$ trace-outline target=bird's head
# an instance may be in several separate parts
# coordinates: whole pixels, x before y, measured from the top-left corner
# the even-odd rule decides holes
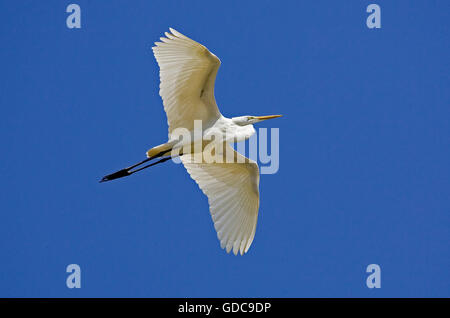
[[[283,115],[279,115],[259,116],[250,116],[246,115],[248,116],[233,117],[232,119],[235,124],[242,126],[253,124],[266,120],[280,117]]]

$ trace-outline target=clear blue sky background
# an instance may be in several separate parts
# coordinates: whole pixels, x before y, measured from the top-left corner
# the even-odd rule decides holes
[[[65,8],[71,1],[7,1],[0,1],[0,61],[1,147],[0,296],[57,297],[384,297],[450,296],[450,216],[450,178],[449,1],[376,1],[381,7],[382,29],[370,30],[366,27],[366,1],[75,1],[82,8],[82,29],[67,29]],[[204,44],[223,61],[216,83],[216,99],[225,116],[281,114],[285,117],[258,126],[280,128],[280,172],[260,177],[261,204],[256,237],[248,254],[241,258],[226,254],[219,246],[208,210],[207,200],[182,167],[170,162],[121,181],[99,184],[98,178],[143,158],[147,149],[167,139],[167,125],[158,91],[158,69],[150,47],[171,26]],[[82,266],[82,289],[66,288],[66,265],[74,263]],[[373,263],[381,265],[382,287],[376,290],[366,288],[366,266]]]

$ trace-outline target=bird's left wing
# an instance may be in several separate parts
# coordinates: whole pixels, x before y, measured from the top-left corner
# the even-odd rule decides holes
[[[164,108],[166,112],[169,126],[169,136],[175,128],[183,127],[191,131],[194,127],[194,120],[202,120],[203,124],[209,122],[213,122],[220,117],[220,113],[215,101],[214,92],[215,79],[220,65],[220,60],[205,47],[180,33],[174,29],[170,28],[171,33],[166,32],[164,37],[160,38],[162,42],[155,42],[156,46],[152,48],[156,59],[160,68],[160,94],[163,100]]]
[[[227,144],[226,149],[227,155],[230,155],[235,159],[234,162],[213,163],[195,162],[195,155],[190,154],[181,156],[181,160],[192,179],[196,181],[200,188],[208,198],[210,210],[216,231],[222,248],[226,248],[227,252],[233,251],[236,256],[238,252],[242,255],[247,252],[253,240],[255,233],[257,221],[259,205],[259,171],[257,163],[243,156],[237,152]]]

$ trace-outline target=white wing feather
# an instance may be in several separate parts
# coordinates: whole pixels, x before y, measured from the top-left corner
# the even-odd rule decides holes
[[[213,122],[221,116],[215,100],[214,93],[214,86],[216,75],[220,65],[220,60],[205,47],[183,35],[170,27],[170,33],[165,33],[166,37],[162,37],[160,42],[155,43],[156,46],[152,48],[156,59],[160,68],[160,94],[163,100],[164,108],[167,115],[169,127],[169,135],[175,128],[182,127],[186,128],[191,131],[194,127],[194,120],[202,120],[204,125],[209,122]]]
[[[257,221],[259,205],[259,171],[257,163],[243,156],[235,151],[231,146],[227,145],[227,153],[231,153],[236,157],[243,159],[238,161],[244,163],[195,163],[193,155],[182,155],[181,159],[185,167],[192,179],[196,181],[200,188],[208,198],[210,210],[216,231],[222,248],[226,248],[227,252],[233,251],[236,256],[238,252],[242,255],[247,252],[253,240],[255,233]]]

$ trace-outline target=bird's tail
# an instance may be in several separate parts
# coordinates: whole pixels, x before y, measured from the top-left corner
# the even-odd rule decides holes
[[[147,158],[152,158],[161,157],[169,155],[172,150],[172,149],[175,144],[175,142],[170,142],[169,140],[169,142],[156,146],[150,149],[146,152]]]

